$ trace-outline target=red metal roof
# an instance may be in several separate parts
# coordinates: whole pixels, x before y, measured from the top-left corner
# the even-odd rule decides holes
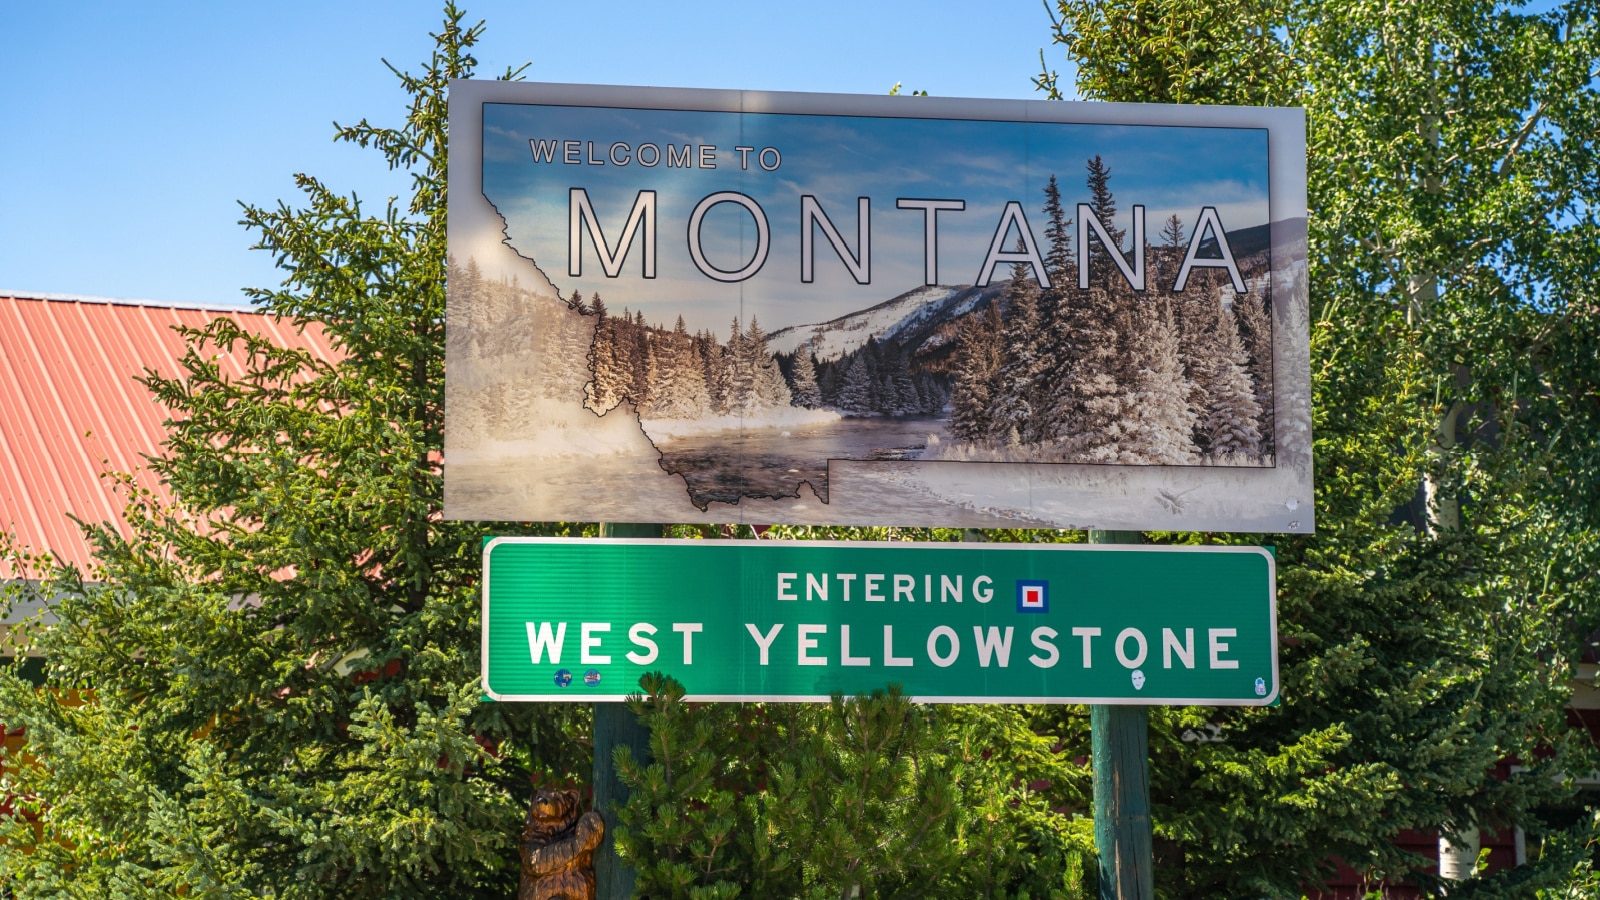
[[[244,329],[284,345],[309,349],[326,360],[337,357],[318,328],[297,332],[292,323],[250,311],[0,291],[0,528],[34,551],[49,550],[60,559],[87,568],[91,551],[69,513],[87,521],[120,522],[124,500],[102,476],[114,472],[133,473],[138,484],[165,501],[171,494],[145,466],[144,456],[158,454],[168,413],[136,379],[147,368],[168,377],[178,376],[185,345],[175,326],[201,327],[216,317],[230,317]],[[223,354],[220,360],[224,373],[239,375],[244,371],[239,357]],[[0,579],[13,575],[0,560]]]

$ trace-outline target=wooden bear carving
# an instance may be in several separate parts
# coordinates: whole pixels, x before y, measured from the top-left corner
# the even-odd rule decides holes
[[[570,790],[538,789],[532,796],[520,842],[521,877],[517,900],[594,900],[596,891],[593,856],[603,837],[604,824],[598,813],[591,811],[580,814],[578,792]]]

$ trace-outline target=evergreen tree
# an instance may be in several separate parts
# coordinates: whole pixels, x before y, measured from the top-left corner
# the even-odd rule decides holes
[[[704,360],[698,355],[696,342],[688,333],[681,314],[672,332],[652,334],[651,381],[650,400],[645,412],[650,418],[687,419],[701,418],[711,410],[711,400],[705,379]]]
[[[1105,101],[1304,106],[1308,120],[1309,242],[1317,535],[1276,537],[1284,705],[1252,714],[1218,709],[1152,712],[1152,737],[1206,720],[1227,738],[1205,744],[1152,740],[1152,814],[1159,853],[1155,878],[1173,897],[1300,896],[1341,859],[1374,885],[1402,878],[1449,897],[1586,896],[1566,879],[1590,866],[1585,834],[1563,835],[1548,814],[1593,821],[1550,772],[1594,769],[1588,735],[1572,731],[1564,706],[1584,638],[1596,628],[1596,527],[1600,522],[1600,456],[1592,452],[1600,420],[1573,387],[1599,374],[1600,333],[1589,297],[1598,251],[1591,216],[1549,213],[1597,206],[1596,14],[1582,3],[1535,9],[1495,1],[1412,5],[1069,0],[1055,4],[1081,96]],[[1431,882],[1431,862],[1394,844],[1402,829],[1466,831],[1478,825],[1524,828],[1544,850],[1522,867],[1440,888]],[[1275,240],[1293,241],[1293,220],[1273,223]],[[1273,271],[1274,306],[1291,272]],[[1258,543],[1260,535],[1203,539]],[[1506,774],[1510,758],[1528,768]],[[1527,390],[1532,378],[1554,390]]]
[[[1217,344],[1221,326],[1221,305],[1218,299],[1215,280],[1210,272],[1199,272],[1190,281],[1187,291],[1173,295],[1173,309],[1179,335],[1180,357],[1184,363],[1186,377],[1191,385],[1190,404],[1198,410],[1205,410],[1211,401],[1212,379],[1222,369],[1217,359],[1221,352]],[[1203,414],[1196,424],[1195,443],[1202,453],[1210,453],[1210,434],[1202,425],[1205,418]]]
[[[625,319],[601,317],[596,325],[588,359],[592,378],[585,389],[585,405],[598,414],[604,414],[617,406],[632,393],[633,385],[631,355],[626,351],[632,344],[624,336],[628,327]]]
[[[1037,442],[1048,429],[1045,421],[1046,413],[1035,404],[1048,401],[1037,388],[1047,367],[1041,351],[1046,346],[1037,307],[1038,293],[1015,271],[1003,295],[1007,307],[999,337],[1000,361],[991,390],[991,406],[988,416],[995,438],[1003,438],[1014,432],[1022,442]]]
[[[747,415],[756,398],[756,387],[742,328],[736,315],[732,322],[730,336],[723,355],[725,391],[728,414]]]
[[[817,366],[817,375],[819,391],[822,397],[824,405],[829,407],[836,406],[838,395],[843,379],[843,367],[840,360],[831,360],[824,362],[819,362]]]
[[[491,329],[491,304],[482,302],[486,290],[480,269],[475,259],[469,259],[465,267],[457,265],[457,261],[452,257],[447,262],[447,277],[450,290],[462,298],[462,304],[454,309],[471,310],[471,318],[462,318],[460,313],[448,323],[449,331],[447,338],[451,343],[481,341]]]
[[[756,317],[752,315],[744,344],[751,373],[751,381],[754,391],[747,408],[754,413],[792,406],[792,398],[787,382],[768,347],[766,334],[761,329]]]
[[[872,396],[873,389],[872,385],[873,377],[870,371],[865,354],[858,353],[854,355],[844,373],[835,403],[836,407],[842,412],[855,415],[867,415],[875,411]]]
[[[962,323],[955,353],[955,379],[951,395],[952,410],[949,425],[951,431],[958,439],[975,442],[990,440],[995,432],[992,410],[993,399],[991,392],[999,372],[1001,356],[999,309],[992,302],[981,312],[968,316]]]
[[[1217,330],[1211,346],[1214,354],[1201,367],[1207,399],[1201,424],[1208,452],[1219,458],[1236,455],[1255,458],[1261,453],[1261,438],[1257,422],[1261,414],[1249,376],[1247,359],[1231,310],[1221,307],[1217,320]]]
[[[632,322],[618,333],[622,340],[621,355],[627,360],[625,372],[629,378],[629,386],[626,390],[626,396],[640,411],[649,408],[652,403],[652,378],[659,379],[658,363],[655,358],[656,351],[651,330],[644,323],[642,310],[637,312]]]
[[[809,343],[800,347],[795,357],[792,390],[794,405],[810,409],[816,409],[822,407],[822,398],[816,375],[811,349]]]
[[[600,321],[606,319],[603,303],[588,316],[574,308],[550,308],[549,302],[526,291],[526,296],[516,305],[521,309],[535,309],[541,312],[537,320],[538,333],[547,337],[540,373],[532,377],[532,389],[537,396],[578,404],[584,403],[584,386],[593,378],[588,359]]]
[[[1126,234],[1124,230],[1117,226],[1117,209],[1114,196],[1109,186],[1111,170],[1097,154],[1086,162],[1087,175],[1086,181],[1090,196],[1089,203],[1092,214],[1104,227],[1111,238],[1111,246],[1105,246],[1096,238],[1090,238],[1090,285],[1094,287],[1106,287],[1119,277],[1108,253],[1121,253]]]
[[[1134,356],[1137,368],[1119,450],[1119,461],[1131,464],[1160,465],[1186,465],[1196,463],[1198,454],[1193,439],[1197,412],[1189,402],[1190,390],[1179,356],[1179,342],[1169,303],[1161,302],[1143,307],[1136,323]]]
[[[1254,389],[1254,398],[1259,410],[1257,426],[1262,454],[1270,454],[1275,451],[1274,430],[1273,339],[1271,322],[1259,290],[1253,290],[1246,294],[1235,296],[1232,306],[1234,316],[1244,348],[1247,361],[1246,369]]]
[[[1126,346],[1125,311],[1132,308],[1132,294],[1120,276],[1109,281],[1101,276],[1088,291],[1064,290],[1056,313],[1058,345],[1046,395],[1052,402],[1045,420],[1055,441],[1055,452],[1063,461],[1088,462],[1111,462],[1119,457],[1118,442],[1131,399],[1134,367]],[[1109,169],[1096,157],[1088,161],[1091,210],[1106,223],[1115,213],[1115,202],[1109,186]],[[1092,272],[1103,272],[1105,266],[1091,267]],[[1120,240],[1120,232],[1112,231],[1114,240]]]
[[[883,371],[887,389],[885,401],[880,411],[893,415],[908,415],[919,411],[921,405],[910,369],[909,359],[897,343],[890,342],[883,346]]]
[[[1064,290],[1076,279],[1074,250],[1072,246],[1071,219],[1064,212],[1056,176],[1052,172],[1044,189],[1046,199],[1043,208],[1046,224],[1045,232],[1047,247],[1045,262],[1046,270],[1055,290]],[[1014,269],[1013,278],[1024,277],[1025,270]],[[1018,250],[1022,249],[1019,238]]]
[[[1181,217],[1174,213],[1165,220],[1161,233],[1164,248],[1177,249],[1184,246],[1185,229]]]
[[[527,533],[525,527],[445,521],[441,514],[445,284],[445,95],[451,79],[469,77],[477,33],[449,6],[426,72],[399,76],[412,101],[403,123],[392,129],[362,123],[338,129],[339,138],[379,149],[390,166],[410,173],[411,195],[373,214],[309,176],[299,176],[307,207],[245,206],[244,220],[283,269],[281,288],[250,291],[257,308],[289,327],[318,327],[339,352],[332,362],[248,334],[226,317],[189,332],[181,376],[146,380],[172,418],[170,436],[152,465],[174,494],[171,508],[137,497],[127,511],[131,534],[109,525],[90,528],[100,566],[92,573],[64,573],[48,587],[57,621],[10,636],[51,659],[44,691],[0,669],[0,703],[7,729],[27,729],[26,757],[4,751],[6,806],[0,813],[0,890],[15,898],[191,896],[345,898],[509,896],[517,886],[516,845],[532,776],[565,781],[590,764],[577,742],[577,708],[482,703],[478,652],[481,542],[489,535]],[[217,364],[217,348],[248,349],[248,372],[238,377]]]
[[[724,348],[715,340],[714,335],[708,332],[700,338],[702,364],[704,368],[704,379],[707,387],[710,412],[716,415],[727,415],[731,410],[729,372]]]

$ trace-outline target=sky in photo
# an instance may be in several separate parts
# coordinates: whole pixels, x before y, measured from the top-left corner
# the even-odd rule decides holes
[[[381,60],[415,72],[433,49],[428,32],[439,30],[441,4],[422,0],[279,0],[263,4],[120,3],[109,0],[63,0],[52,3],[0,3],[0,32],[8,37],[0,62],[0,115],[8,136],[0,145],[0,290],[143,298],[213,305],[242,304],[244,286],[275,287],[282,278],[269,254],[251,250],[253,236],[239,225],[239,200],[268,207],[304,203],[292,176],[309,172],[338,192],[355,192],[377,213],[388,196],[405,194],[408,178],[388,170],[377,152],[331,141],[334,122],[397,124],[407,98]],[[474,52],[484,78],[531,61],[526,78],[552,82],[884,94],[896,82],[940,96],[1038,98],[1029,78],[1038,71],[1040,49],[1059,68],[1061,55],[1049,46],[1049,17],[1038,0],[886,0],[870,3],[842,0],[760,6],[730,0],[669,4],[627,0],[598,4],[529,0],[481,0],[465,3],[469,22],[486,19],[488,31]]]
[[[1052,174],[1058,179],[1067,216],[1088,199],[1085,161],[1098,154],[1109,167],[1118,210],[1115,226],[1130,231],[1134,204],[1145,206],[1147,240],[1156,245],[1164,219],[1174,213],[1192,228],[1203,206],[1214,207],[1229,232],[1268,223],[1267,133],[1263,130],[794,115],[490,104],[484,110],[483,192],[505,219],[511,247],[537,264],[562,292],[600,293],[610,307],[642,309],[650,321],[669,325],[682,313],[689,328],[725,333],[734,309],[759,316],[765,329],[819,322],[874,305],[924,284],[924,212],[897,208],[896,198],[960,199],[966,209],[938,213],[938,281],[950,285],[975,283],[1008,200],[1021,203],[1036,243],[1044,253],[1043,189]],[[723,284],[696,268],[688,250],[689,216],[700,199],[720,191],[739,191],[761,206],[771,231],[767,261],[749,280]],[[657,278],[642,279],[643,239],[636,239],[617,278],[607,278],[586,229],[581,278],[571,278],[568,266],[569,189],[585,188],[613,251],[639,190],[657,192]],[[557,145],[555,161],[535,161],[529,141],[580,141],[579,159],[607,157],[612,144],[673,146],[716,146],[717,169],[655,166],[566,164]],[[853,255],[859,255],[857,197],[870,197],[870,284],[858,285],[819,227],[814,227],[814,283],[801,280],[801,195],[814,195]],[[721,203],[707,212],[700,236],[709,264],[724,271],[739,270],[755,257],[755,219],[736,203]],[[782,162],[767,172],[758,157],[765,146],[778,149]],[[734,146],[754,147],[744,168]],[[991,278],[1003,281],[1011,270],[1002,264]],[[1018,233],[1011,231],[1003,244],[1009,251]]]

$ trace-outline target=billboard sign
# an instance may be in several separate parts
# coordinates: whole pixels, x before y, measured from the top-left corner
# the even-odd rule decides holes
[[[1304,119],[1301,110],[761,93],[463,81],[452,83],[445,514],[456,519],[762,523],[1305,532],[1313,530],[1307,334]]]
[[[941,544],[878,542],[514,539],[490,540],[484,550],[483,668],[485,693],[495,700],[588,702],[619,700],[638,690],[640,675],[657,670],[677,678],[693,701],[813,701],[886,689],[892,682],[921,702],[1267,705],[1278,697],[1273,557],[1263,548],[1228,546]]]

